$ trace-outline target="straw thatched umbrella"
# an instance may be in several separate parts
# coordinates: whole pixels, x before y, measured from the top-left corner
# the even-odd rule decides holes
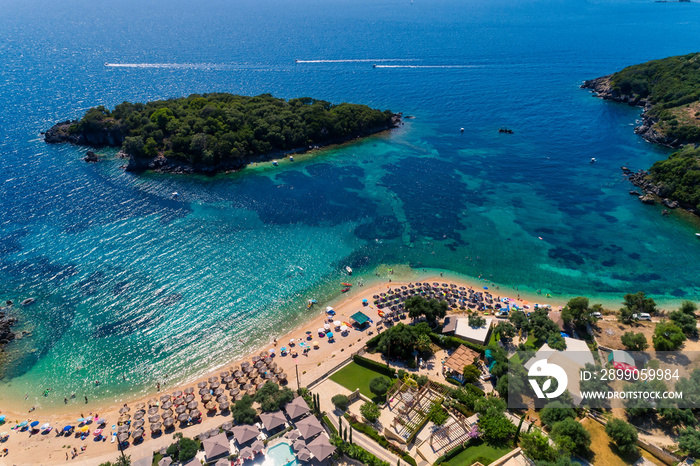
[[[234,379],[231,375],[228,375],[224,377],[223,376],[222,381],[223,383],[227,384],[231,383]]]
[[[228,397],[224,394],[220,396],[216,399],[217,404],[218,403],[222,403],[220,402],[228,401]]]
[[[265,384],[266,383],[262,382],[257,385],[257,389],[259,390],[263,388]]]
[[[145,424],[145,420],[141,419],[131,423],[131,427],[135,429],[141,427]]]
[[[269,372],[265,372],[267,373],[263,374],[263,379],[268,380],[272,378],[273,376],[273,374]]]
[[[213,376],[209,378],[208,381],[210,384],[216,382],[218,382],[218,377],[214,376]]]
[[[142,419],[143,418],[145,413],[143,410],[140,410],[135,412],[133,418],[136,420]]]
[[[187,409],[185,405],[181,405],[176,407],[175,411],[177,414],[181,414],[185,412]]]
[[[210,390],[206,388],[203,388],[199,390],[199,394],[202,396],[206,395],[206,394],[210,393]]]
[[[235,400],[238,401],[239,401],[243,398],[244,394],[244,393],[240,392],[242,393],[238,393],[235,397]]]
[[[119,417],[118,421],[119,423],[123,423],[127,421],[131,418],[131,416],[127,414],[123,414],[123,415]]]
[[[239,383],[235,380],[232,381],[226,385],[226,389],[233,389],[238,387]]]
[[[214,396],[218,396],[224,393],[224,389],[221,387],[220,387],[215,390],[214,391]]]
[[[142,402],[140,402],[136,404],[135,407],[137,410],[143,409],[145,408],[145,404]]]
[[[229,395],[232,397],[234,397],[240,393],[240,390],[238,388],[234,388],[229,391]]]
[[[179,397],[183,395],[183,392],[180,390],[176,390],[173,394],[172,393],[173,397]]]
[[[190,394],[185,397],[185,403],[189,403],[193,401],[195,398],[193,394]]]
[[[244,371],[246,374],[250,374],[251,372],[255,371],[256,368],[253,366],[249,366],[244,369]]]
[[[230,375],[230,373],[228,371],[224,370],[219,375],[219,377],[223,379],[224,378]]]
[[[256,389],[254,388],[252,388],[247,391],[247,395],[251,396],[251,397],[255,395],[256,391]]]
[[[273,361],[272,357],[269,356],[264,359],[264,363],[269,366]]]
[[[261,366],[261,367],[257,369],[258,374],[262,374],[266,372],[267,370],[267,368],[263,366]]]
[[[220,403],[219,402],[219,407],[220,411],[224,411],[230,408],[230,402],[228,401],[224,401]]]
[[[135,429],[132,433],[132,437],[136,439],[136,438],[140,438],[143,437],[144,433],[144,429],[142,428],[137,428],[139,429]]]
[[[198,404],[198,402],[196,401],[190,401],[192,402],[188,403],[187,408],[190,410],[197,408]]]
[[[242,387],[243,388],[241,389],[246,391],[251,389],[252,387],[251,383],[247,383]]]
[[[169,401],[170,401],[170,396],[168,395],[163,395],[160,397],[160,401],[161,403],[165,403]],[[139,407],[140,406],[137,406],[137,410]],[[141,407],[143,407],[142,405]]]
[[[166,428],[172,427],[174,425],[175,419],[171,417],[164,419],[163,423]]]
[[[211,400],[213,398],[211,394],[209,393],[206,394],[202,396],[202,401],[206,403],[207,402]]]
[[[156,399],[152,398],[148,400],[148,405],[150,406],[154,406],[158,404],[158,401]]]
[[[272,363],[268,364],[268,368],[272,370],[276,369],[278,366],[276,362],[270,362]]]
[[[283,372],[283,368],[279,367],[277,367],[274,369],[274,373],[277,374],[281,374]]]
[[[254,367],[258,369],[266,365],[265,364],[261,359],[260,361],[256,362],[254,366]]]
[[[117,431],[119,434],[128,432],[130,428],[131,427],[125,424],[124,425],[118,426]]]
[[[214,382],[210,384],[210,388],[213,389],[215,389],[219,387],[220,385],[220,383],[218,382]]]
[[[152,432],[154,432],[160,430],[162,424],[160,423],[162,422],[154,422],[156,423],[151,423],[150,428]]]
[[[157,414],[159,409],[158,408],[157,406],[153,406],[148,409],[148,414],[150,415]]]
[[[180,422],[184,422],[188,420],[189,419],[189,415],[185,413],[181,413],[183,414],[179,414],[178,418],[176,419]]]
[[[250,366],[250,363],[248,361],[244,361],[241,365],[241,369],[244,369]]]
[[[126,413],[131,410],[130,409],[128,406],[124,406],[120,408],[119,413],[122,414]]]
[[[164,412],[161,416],[163,420],[173,417],[173,413],[172,410],[167,410],[169,411]]]
[[[205,388],[207,386],[207,382],[205,381],[200,381],[197,385],[197,387],[201,389],[201,388]]]
[[[232,375],[237,379],[241,377],[245,375],[244,374],[243,371],[239,370],[238,370]]]
[[[267,357],[268,353],[264,351],[260,352],[262,353],[259,353],[260,358],[265,359],[263,358]]]
[[[172,408],[173,404],[171,401],[166,401],[166,402],[162,404],[161,408],[164,410],[167,410]]]
[[[252,357],[252,359],[253,363],[258,363],[260,361],[261,357],[261,356],[256,355]]]
[[[190,417],[194,419],[201,417],[201,412],[197,409],[190,411]]]
[[[160,416],[156,414],[149,417],[148,420],[151,424],[152,423],[160,421]]]
[[[287,379],[287,375],[286,373],[282,373],[277,376],[277,378],[280,380],[285,380]]]
[[[206,409],[209,411],[215,410],[216,408],[216,403],[213,402],[215,401],[208,401],[210,402],[206,403],[205,408]]]
[[[188,387],[184,390],[184,394],[189,395],[194,393],[194,387]]]
[[[126,442],[129,438],[129,434],[127,433],[120,433],[117,438],[120,443]]]

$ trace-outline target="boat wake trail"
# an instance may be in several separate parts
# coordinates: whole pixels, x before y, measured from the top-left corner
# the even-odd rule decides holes
[[[161,69],[165,68],[174,69],[223,69],[230,68],[230,65],[203,63],[105,63],[105,67],[128,68],[156,68]]]
[[[390,62],[403,62],[420,61],[420,59],[347,59],[327,60],[324,59],[320,60],[295,60],[295,63],[301,64],[310,63],[367,63]]]
[[[440,69],[455,68],[483,68],[485,65],[374,65],[373,68],[414,68],[418,69],[425,68],[436,68]]]

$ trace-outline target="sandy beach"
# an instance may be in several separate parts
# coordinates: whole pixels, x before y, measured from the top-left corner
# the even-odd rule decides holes
[[[334,320],[349,322],[352,314],[361,310],[375,322],[362,331],[351,328],[345,335],[335,332],[335,343],[329,343],[326,338],[320,338],[316,330],[323,327],[327,320],[325,305],[317,305],[309,309],[309,320],[292,331],[277,337],[277,342],[256,349],[244,358],[238,358],[226,366],[213,369],[206,375],[177,386],[166,387],[147,396],[127,401],[130,406],[188,387],[195,387],[197,383],[232,367],[263,351],[276,350],[274,360],[287,374],[289,388],[296,390],[297,386],[306,386],[344,361],[353,353],[362,348],[367,340],[376,334],[375,323],[379,319],[372,297],[387,290],[417,281],[446,283],[469,287],[482,291],[486,285],[493,296],[517,298],[518,292],[514,290],[496,288],[484,281],[456,281],[440,275],[408,281],[393,281],[384,280],[362,286],[354,286],[351,291],[330,303],[336,313]],[[0,456],[0,465],[77,463],[82,464],[94,464],[116,458],[117,452],[116,442],[110,443],[111,426],[116,424],[122,404],[112,404],[105,406],[91,403],[74,407],[75,411],[69,415],[43,410],[37,410],[31,413],[20,413],[5,405],[0,412],[6,416],[6,422],[0,431],[9,432],[10,438],[1,446],[9,450],[7,457]],[[107,441],[96,441],[92,434],[82,442],[79,438],[56,436],[55,429],[68,425],[75,425],[76,418],[96,415],[107,420],[106,429]],[[172,434],[164,434],[154,439],[148,434],[139,445],[131,445],[126,449],[134,461],[172,442]],[[228,412],[224,415],[218,413],[203,416],[202,422],[182,429],[176,428],[175,432],[181,432],[186,436],[193,436],[217,426],[230,419]],[[291,338],[299,342],[300,337],[307,343],[319,342],[319,348],[310,350],[305,356],[299,351],[297,357],[279,355],[280,347],[288,346]],[[55,428],[47,435],[10,430],[16,423],[35,420],[49,423]],[[566,301],[558,301],[538,295],[532,296],[520,295],[520,304],[544,302],[555,307],[563,305]],[[75,447],[80,452],[75,459],[71,459],[71,450]],[[306,331],[312,331],[312,340],[306,341]],[[362,299],[368,299],[369,305],[363,306]]]

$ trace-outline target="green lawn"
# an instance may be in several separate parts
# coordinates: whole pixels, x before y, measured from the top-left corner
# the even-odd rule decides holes
[[[361,394],[373,399],[374,395],[369,388],[369,383],[371,379],[380,376],[386,377],[384,375],[364,367],[353,362],[331,375],[330,379],[351,391],[359,388]]]
[[[468,466],[477,461],[477,460],[483,464],[487,465],[499,458],[512,451],[514,448],[507,446],[493,446],[482,442],[482,443],[472,446],[446,462],[445,464],[452,466]]]

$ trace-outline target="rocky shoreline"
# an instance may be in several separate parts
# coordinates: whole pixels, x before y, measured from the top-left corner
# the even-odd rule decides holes
[[[129,162],[123,167],[126,171],[139,172],[150,170],[161,173],[180,174],[200,174],[213,175],[219,173],[226,173],[239,171],[251,163],[272,160],[306,152],[328,146],[341,144],[354,140],[363,138],[390,130],[402,125],[402,113],[392,115],[391,124],[359,132],[348,137],[315,144],[311,146],[282,151],[278,151],[265,154],[257,154],[237,161],[221,163],[214,165],[198,165],[166,158],[162,153],[152,158],[135,157],[122,151],[118,155],[122,158],[128,158]],[[75,120],[67,120],[56,124],[43,133],[45,142],[50,144],[63,143],[69,143],[80,146],[101,147],[121,147],[127,135],[119,125],[103,127],[77,134],[69,132],[71,126],[79,122]],[[84,158],[85,162],[98,162],[98,156],[92,151],[88,151]]]
[[[9,306],[7,307],[0,307],[0,350],[16,338],[16,334],[12,330],[12,328],[17,321],[17,319],[9,314]]]
[[[672,200],[666,197],[667,193],[662,183],[654,183],[649,177],[649,172],[645,170],[639,170],[633,173],[628,167],[621,167],[623,174],[632,184],[640,189],[642,193],[636,190],[631,190],[629,194],[638,196],[638,199],[645,204],[654,204],[658,201],[667,208],[662,211],[662,214],[667,215],[670,213],[667,209],[674,209],[681,208],[694,215],[700,214],[693,206],[680,204],[678,201]]]
[[[643,108],[642,115],[642,124],[634,129],[635,133],[639,135],[648,141],[657,144],[672,148],[678,148],[684,144],[676,139],[672,139],[665,135],[657,131],[655,124],[659,121],[648,114],[653,105],[648,101],[637,96],[622,94],[611,87],[611,75],[601,77],[584,81],[580,87],[583,89],[589,89],[593,91],[596,96],[605,100],[609,100]]]

